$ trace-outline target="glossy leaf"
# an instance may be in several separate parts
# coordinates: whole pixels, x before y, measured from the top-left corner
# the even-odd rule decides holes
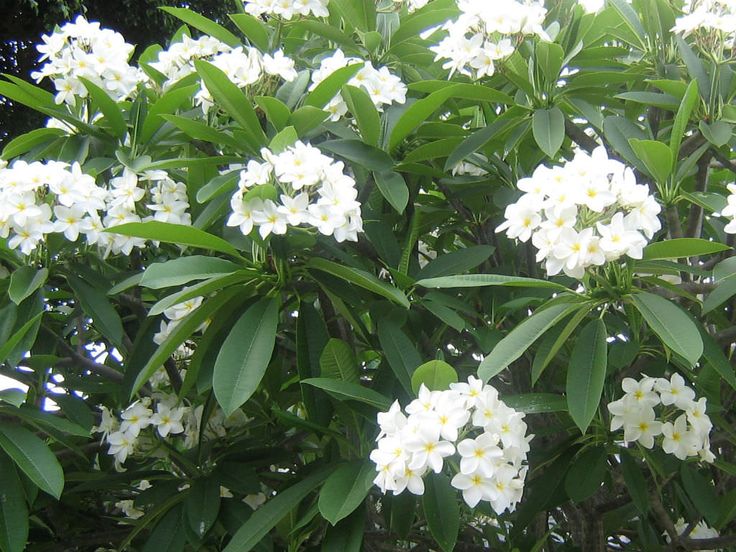
[[[332,473],[325,482],[320,494],[318,504],[321,515],[334,526],[340,521],[350,515],[364,500],[373,484],[375,476],[375,464],[364,461],[356,461],[351,463],[343,465]]]
[[[571,417],[582,433],[585,433],[598,409],[602,394],[606,374],[607,362],[607,335],[605,323],[600,319],[596,319],[584,326],[578,335],[572,353],[567,372],[566,393],[568,408]]]
[[[14,462],[19,469],[36,485],[42,490],[59,500],[64,487],[64,474],[61,466],[53,453],[41,439],[25,428],[18,425],[10,425],[6,423],[0,423],[0,446]]]
[[[274,349],[278,322],[279,302],[275,299],[263,299],[250,307],[235,324],[223,343],[214,365],[213,388],[218,402],[228,416],[249,399],[256,390],[268,366]]]
[[[632,296],[632,301],[653,332],[659,336],[663,343],[673,351],[688,361],[691,366],[695,364],[703,353],[703,343],[696,325],[678,306],[664,298],[647,292],[640,292]]]

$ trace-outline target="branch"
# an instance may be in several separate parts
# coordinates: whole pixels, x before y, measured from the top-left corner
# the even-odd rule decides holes
[[[716,341],[722,344],[726,344],[731,343],[736,339],[736,325],[718,332],[713,336]]]
[[[693,238],[699,237],[701,233],[704,210],[700,205],[693,203],[690,207],[688,218],[688,223],[685,236]],[[710,152],[706,152],[698,161],[698,167],[695,182],[695,192],[703,192],[707,191],[710,156]]]
[[[118,383],[122,382],[124,377],[122,373],[104,364],[97,363],[85,356],[78,353],[63,340],[57,337],[57,342],[69,357],[61,359],[57,364],[69,366],[78,364],[87,370]]]
[[[565,122],[565,132],[576,144],[588,153],[592,153],[592,151],[600,145],[597,141],[588,135],[581,129],[571,121],[566,119]]]

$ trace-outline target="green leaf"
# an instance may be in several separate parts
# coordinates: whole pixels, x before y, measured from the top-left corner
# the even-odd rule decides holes
[[[274,349],[278,323],[279,303],[277,299],[264,298],[248,308],[229,333],[221,348],[214,365],[213,388],[218,402],[228,416],[236,410],[250,398],[256,390],[268,367]]]
[[[333,527],[327,527],[324,538],[322,542],[321,552],[361,552],[363,549],[362,545],[365,529],[366,513],[365,508],[358,508],[349,516]]]
[[[255,47],[262,52],[266,52],[270,50],[269,45],[269,37],[267,27],[264,23],[252,15],[241,13],[243,14],[230,14],[228,16]]]
[[[640,292],[632,295],[632,302],[654,333],[659,336],[663,343],[674,352],[684,358],[692,366],[696,363],[703,353],[703,343],[696,325],[682,310],[679,306],[664,298],[647,292]]]
[[[703,343],[703,360],[714,370],[736,391],[736,374],[732,365],[726,357],[716,340],[700,325],[700,333]]]
[[[42,268],[37,270],[30,266],[21,266],[12,273],[8,290],[8,294],[11,300],[17,305],[36,291],[46,282],[49,273],[47,268]]]
[[[673,164],[673,159],[671,151],[664,143],[653,140],[639,140],[631,138],[629,143],[636,156],[641,160],[649,173],[655,180],[659,184],[665,184],[672,172]]]
[[[161,115],[160,117],[166,121],[171,123],[178,128],[188,136],[196,140],[200,140],[217,144],[224,144],[236,149],[240,149],[241,145],[237,139],[223,131],[214,128],[195,120],[183,117],[172,115]]]
[[[342,88],[364,65],[363,63],[354,63],[336,70],[316,86],[305,98],[304,105],[322,109],[339,93]]]
[[[347,35],[338,28],[334,26],[326,24],[316,20],[302,20],[293,24],[294,28],[305,29],[311,33],[322,37],[335,44],[340,46],[346,53],[350,52],[357,53],[362,55],[362,51],[355,42],[352,37]]]
[[[645,247],[643,260],[668,259],[673,259],[707,255],[732,249],[724,244],[703,239],[693,238],[678,238],[652,243]]]
[[[731,125],[723,121],[715,121],[709,124],[701,120],[699,123],[699,128],[703,136],[712,144],[717,147],[725,146],[730,140],[733,133],[733,129]]]
[[[451,486],[449,478],[442,474],[431,473],[425,480],[425,493],[422,498],[422,503],[428,527],[433,538],[444,552],[452,552],[456,544],[460,523],[460,511],[457,499],[457,491]]]
[[[83,427],[62,417],[43,410],[39,410],[34,407],[26,405],[23,405],[16,410],[7,412],[37,425],[71,435],[82,437],[90,437],[90,430]]]
[[[535,63],[538,69],[540,69],[547,83],[552,85],[556,85],[563,64],[564,52],[563,48],[559,45],[552,42],[540,41],[537,44],[535,53],[536,53]]]
[[[250,518],[240,527],[223,551],[224,552],[251,552],[271,530],[311,492],[325,480],[330,470],[322,469],[304,477],[300,477],[297,483],[278,493],[252,514]]]
[[[629,493],[638,511],[643,514],[647,513],[649,509],[649,501],[647,489],[647,483],[641,468],[628,451],[620,450],[620,462],[622,474]]]
[[[482,148],[489,142],[516,125],[528,120],[528,112],[517,106],[513,106],[491,123],[475,132],[463,140],[449,155],[444,166],[444,170],[449,172],[459,163],[472,154]]]
[[[121,109],[110,97],[107,92],[90,81],[82,77],[78,77],[87,90],[92,101],[104,116],[111,127],[115,136],[122,139],[127,131],[127,124],[125,120]]]
[[[277,98],[268,96],[257,96],[254,98],[256,103],[264,112],[268,120],[278,132],[287,126],[291,113],[289,107]]]
[[[376,474],[375,465],[370,462],[359,460],[342,466],[333,472],[326,481],[320,492],[318,505],[321,515],[334,526],[341,520],[348,516],[362,504],[370,489]]]
[[[209,19],[193,11],[186,8],[181,8],[164,6],[159,8],[194,28],[233,47],[239,46],[241,44],[239,39],[224,27]]]
[[[278,154],[282,153],[289,147],[295,144],[299,137],[296,130],[293,126],[287,126],[277,133],[270,142],[268,147],[273,153]]]
[[[407,206],[409,198],[409,191],[404,179],[399,173],[391,171],[385,172],[374,172],[374,178],[377,186],[382,195],[388,202],[398,213],[402,214]]]
[[[327,378],[335,379],[358,384],[359,380],[358,366],[353,351],[347,343],[337,338],[331,338],[325,346],[320,357],[320,362],[321,376]]]
[[[37,331],[40,320],[43,314],[43,311],[38,313],[29,320],[8,339],[0,347],[0,360],[6,360],[15,350],[31,331]]]
[[[240,126],[249,140],[250,146],[256,151],[267,143],[266,137],[261,127],[260,122],[250,101],[242,91],[229,79],[225,73],[215,66],[203,60],[198,60],[194,62],[197,71],[202,78],[203,82],[212,96],[216,104],[224,109]]]
[[[166,339],[162,342],[136,377],[130,393],[131,398],[139,390],[164,363],[178,347],[188,339],[192,333],[224,305],[232,300],[234,296],[242,290],[232,288],[223,291],[214,297],[207,300],[200,306],[180,321]]]
[[[574,314],[564,327],[556,328],[551,332],[546,334],[541,341],[536,354],[532,363],[531,379],[534,386],[546,368],[582,321],[588,314],[585,309],[581,309]]]
[[[468,94],[470,90],[474,90],[474,94],[480,92],[470,85],[443,83],[444,87],[434,91],[424,98],[413,103],[402,115],[394,126],[389,139],[389,150],[393,150],[419,126],[430,118],[432,114],[436,111],[449,99],[457,94]],[[505,95],[488,88],[483,92],[488,94],[488,101],[493,101],[492,97],[501,102],[505,102]]]
[[[530,278],[511,276],[492,274],[471,274],[469,275],[460,275],[439,277],[419,280],[416,285],[428,288],[457,288],[474,287],[497,286],[521,287],[542,288],[550,288],[562,291],[567,290],[566,286],[549,281]]]
[[[374,146],[378,146],[381,130],[381,123],[379,114],[374,104],[369,95],[363,88],[347,85],[342,87],[342,95],[348,107],[354,118],[363,140],[368,144]]]
[[[670,148],[673,161],[676,163],[679,156],[680,146],[692,113],[698,100],[697,81],[691,81],[688,85],[674,120],[670,142]]]
[[[84,312],[93,319],[95,325],[100,332],[117,346],[121,346],[123,335],[123,330],[122,321],[119,315],[105,294],[97,289],[91,286],[76,276],[68,275],[67,280],[72,289]]]
[[[228,254],[236,257],[240,257],[238,250],[229,243],[223,239],[192,226],[154,221],[140,223],[136,222],[123,224],[106,229],[107,232],[157,241],[189,246]]]
[[[163,123],[162,115],[171,114],[187,101],[191,104],[191,99],[194,93],[200,88],[197,84],[185,87],[172,89],[163,94],[149,109],[141,130],[140,129],[139,143],[148,143]]]
[[[39,128],[16,137],[9,142],[4,148],[0,157],[7,160],[17,157],[29,151],[35,147],[48,143],[59,137],[68,135],[63,129],[49,128]]]
[[[393,161],[389,155],[384,151],[366,144],[359,140],[332,140],[319,144],[319,147],[340,156],[369,170],[380,172],[385,172],[393,169]]]
[[[706,102],[710,102],[710,92],[711,86],[710,79],[707,74],[703,63],[699,56],[695,54],[693,50],[681,36],[675,35],[675,40],[677,47],[690,75],[697,83],[699,89],[700,95]]]
[[[458,377],[457,373],[453,367],[444,361],[436,359],[425,363],[416,368],[411,377],[411,383],[414,394],[417,394],[423,383],[429,390],[435,391],[443,391],[449,389],[450,384],[458,382]]]
[[[338,400],[353,400],[367,404],[376,408],[382,411],[387,411],[391,403],[387,397],[371,389],[365,387],[357,383],[352,383],[326,378],[308,378],[300,381],[300,383],[316,387],[325,391]]]
[[[141,286],[153,289],[158,289],[175,286],[179,286],[195,280],[202,280],[231,273],[239,269],[238,265],[230,261],[214,257],[209,257],[197,255],[192,255],[178,258],[161,263],[154,263],[148,266],[144,273],[140,283]]]
[[[568,304],[557,304],[535,313],[517,326],[492,349],[489,355],[484,358],[478,369],[478,375],[482,380],[487,381],[507,367],[518,358],[540,337],[551,327],[580,306]]]
[[[493,254],[494,247],[485,245],[472,246],[441,255],[431,261],[423,268],[418,272],[417,277],[420,282],[425,282],[445,276],[452,275],[457,275],[467,271],[471,270],[484,262]],[[433,287],[431,285],[423,287]]]
[[[141,549],[141,552],[183,552],[186,541],[186,536],[180,507],[175,507],[169,509],[160,519]]]
[[[350,267],[320,258],[314,257],[308,263],[308,267],[317,270],[327,273],[363,288],[392,301],[397,304],[408,309],[410,305],[409,301],[405,295],[398,289],[380,280],[372,274],[356,268]]]
[[[25,549],[29,531],[29,518],[24,489],[14,466],[5,454],[0,453],[0,505],[0,552],[21,552]]]
[[[288,124],[292,125],[296,130],[299,136],[303,136],[315,129],[329,117],[328,112],[313,106],[309,106],[305,105],[293,112],[288,119]]]
[[[535,141],[542,151],[550,158],[554,158],[565,140],[565,116],[557,106],[550,109],[539,109],[534,112],[532,119],[532,130]]]
[[[163,298],[153,305],[149,311],[147,316],[155,316],[160,314],[170,307],[195,297],[202,296],[235,284],[246,282],[254,278],[254,272],[244,270],[240,270],[234,273],[215,275],[204,281],[184,288]]]
[[[192,483],[190,491],[184,504],[184,510],[189,526],[196,535],[201,539],[207,533],[214,524],[217,519],[220,508],[221,499],[220,494],[220,486],[218,481],[214,479],[197,479]]]
[[[598,446],[586,450],[579,455],[573,462],[569,469],[565,478],[565,489],[568,495],[574,502],[579,503],[593,495],[600,487],[605,477],[608,468],[606,451],[604,447]]]
[[[24,472],[35,485],[58,500],[64,488],[64,473],[56,457],[42,440],[30,431],[18,425],[12,425],[0,423],[0,446],[13,460],[20,470]]]
[[[355,27],[359,30],[365,32],[376,30],[376,10],[374,0],[332,0],[331,8],[335,8],[342,17],[346,25],[351,27]]]
[[[736,294],[736,274],[732,275],[732,276],[721,281],[717,286],[704,300],[702,313],[705,314],[713,310],[721,305]]]
[[[603,390],[607,365],[607,333],[605,324],[600,318],[588,323],[580,332],[576,340],[571,356],[567,372],[566,391],[568,410],[574,422],[584,435],[598,409]]]
[[[709,525],[716,525],[720,514],[719,503],[713,484],[704,476],[691,465],[683,462],[680,467],[680,475],[683,486],[698,512],[702,514],[707,520]]]
[[[623,21],[629,28],[635,36],[639,38],[641,44],[643,44],[642,40],[645,36],[646,32],[635,11],[625,0],[609,0],[611,5],[621,16]]]
[[[406,392],[410,394],[412,392],[411,377],[416,368],[421,364],[421,357],[415,346],[397,323],[387,318],[379,321],[377,327],[377,334],[381,348],[395,376]]]

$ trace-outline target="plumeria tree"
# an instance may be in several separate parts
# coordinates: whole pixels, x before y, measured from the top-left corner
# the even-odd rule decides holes
[[[183,23],[175,34],[138,53],[120,33],[78,16],[42,39],[34,84],[11,76],[0,82],[0,95],[46,115],[47,125],[9,141],[0,160],[0,373],[17,384],[0,392],[0,551],[100,550],[353,551],[726,550],[736,548],[736,434],[734,428],[736,313],[736,191],[734,46],[736,5],[727,0],[554,0],[245,0],[227,20],[213,21],[185,8],[163,8]]]

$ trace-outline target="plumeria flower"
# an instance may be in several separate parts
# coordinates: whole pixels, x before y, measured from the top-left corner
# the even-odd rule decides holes
[[[455,448],[450,442],[441,440],[439,428],[433,427],[426,425],[421,427],[411,438],[407,439],[406,449],[414,455],[408,467],[413,470],[419,470],[427,466],[437,474],[442,470],[444,458],[455,453]]]
[[[643,407],[633,413],[630,418],[625,421],[624,426],[624,440],[628,442],[638,441],[644,447],[650,449],[654,446],[654,438],[662,432],[662,423],[656,420],[655,411],[651,408]]]
[[[149,426],[151,422],[152,411],[141,402],[137,402],[132,405],[122,412],[121,417],[122,420],[120,428],[120,432],[125,432],[135,437],[139,434],[141,430]]]
[[[662,424],[662,433],[663,437],[662,444],[662,448],[666,453],[675,455],[679,460],[684,460],[689,456],[696,455],[699,447],[694,434],[687,429],[687,418],[684,413],[675,420],[674,424],[670,422],[666,422]]]
[[[503,452],[498,445],[500,439],[497,434],[484,433],[475,439],[466,439],[460,442],[457,447],[458,452],[461,456],[460,470],[462,474],[469,475],[478,472],[482,474],[486,477],[491,477],[496,470],[496,465],[498,460],[503,457]]]
[[[679,373],[674,373],[669,380],[662,378],[656,380],[654,388],[659,393],[662,404],[666,406],[674,404],[678,409],[687,410],[692,404],[695,397],[695,392],[690,388],[686,386],[684,378]]]
[[[483,499],[489,499],[494,489],[494,484],[490,478],[478,472],[469,474],[459,473],[454,476],[451,481],[451,485],[457,489],[461,490],[463,498],[468,505],[472,508],[476,506]]]
[[[186,412],[185,408],[172,408],[159,402],[156,413],[151,418],[151,424],[155,426],[158,432],[161,437],[166,437],[170,434],[173,435],[181,433],[185,430],[181,420]]]

